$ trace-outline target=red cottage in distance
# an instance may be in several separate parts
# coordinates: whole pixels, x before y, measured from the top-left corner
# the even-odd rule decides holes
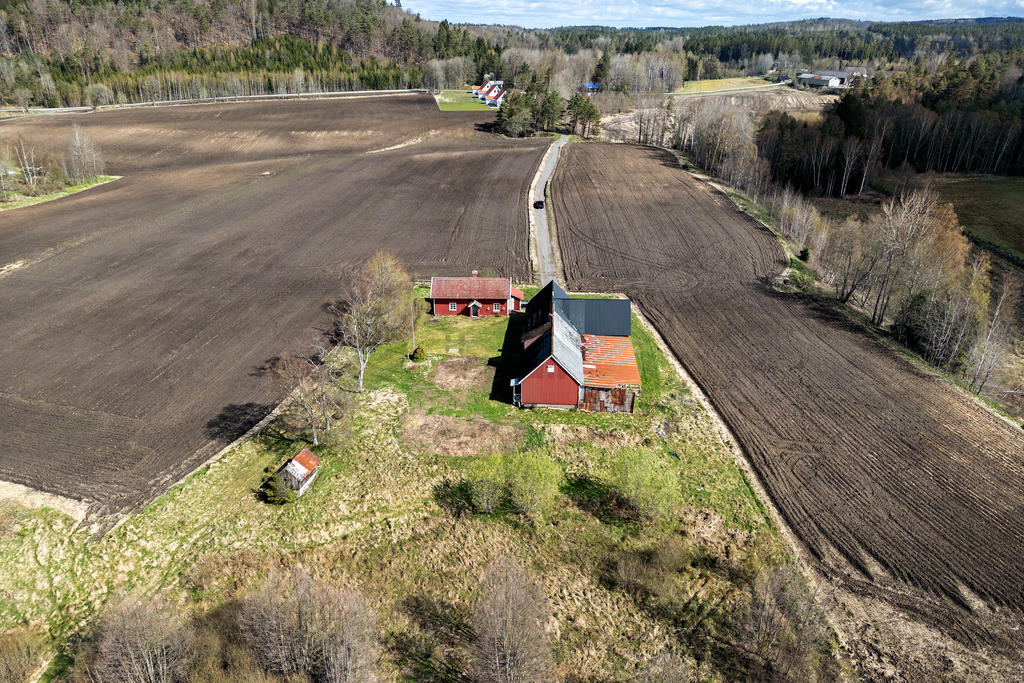
[[[522,310],[524,293],[512,286],[511,278],[493,277],[479,277],[475,269],[470,277],[432,277],[429,296],[433,315],[467,315],[473,318],[485,316],[508,315],[513,312]]]

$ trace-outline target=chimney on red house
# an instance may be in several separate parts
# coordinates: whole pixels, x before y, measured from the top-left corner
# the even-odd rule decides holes
[[[471,273],[472,277],[476,277],[478,276],[478,272],[477,270],[473,270]]]

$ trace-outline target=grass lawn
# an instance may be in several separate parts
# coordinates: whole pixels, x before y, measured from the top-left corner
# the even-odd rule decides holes
[[[106,183],[116,180],[118,177],[106,176],[100,176],[89,182],[68,186],[57,192],[35,196],[25,196],[14,194],[9,201],[0,201],[0,211],[4,211],[11,210],[45,202],[63,197]]]
[[[712,79],[697,81],[686,81],[681,89],[669,94],[674,95],[699,93],[723,90],[741,89],[753,87],[770,85],[773,83],[760,77],[737,77],[733,78]]]
[[[302,566],[328,582],[357,587],[378,615],[383,648],[380,666],[384,680],[439,680],[466,669],[466,643],[437,623],[466,624],[480,571],[499,553],[517,558],[540,584],[552,620],[547,627],[560,675],[585,680],[628,679],[660,652],[702,653],[727,635],[719,627],[757,566],[782,558],[780,539],[704,409],[689,394],[650,335],[634,320],[634,344],[644,385],[635,414],[614,415],[552,410],[520,410],[505,402],[509,362],[514,362],[520,317],[508,319],[427,318],[416,334],[429,359],[416,365],[407,360],[407,342],[381,348],[370,360],[365,394],[352,394],[349,408],[315,452],[322,458],[322,476],[304,497],[284,507],[267,506],[253,494],[266,475],[305,444],[303,431],[287,414],[256,437],[189,477],[105,537],[97,539],[59,512],[2,505],[0,513],[0,632],[25,624],[45,635],[58,652],[88,627],[109,597],[123,591],[167,595],[184,610],[197,614],[232,607],[234,598],[258,585],[272,568]],[[532,521],[507,510],[477,515],[460,504],[460,483],[479,456],[509,457],[525,451],[556,462],[562,480],[552,510]],[[651,462],[670,483],[667,514],[652,522],[626,515],[608,482],[627,457]],[[666,544],[687,550],[669,565],[650,564]],[[708,666],[722,672],[732,664],[708,653]],[[48,680],[69,664],[63,657],[52,666]],[[433,605],[434,618],[423,617],[424,604]]]
[[[469,90],[444,90],[440,94],[435,96],[437,100],[439,108],[443,111],[496,111],[496,109],[487,106],[484,102],[473,96]]]
[[[937,177],[935,187],[942,199],[952,203],[961,222],[971,236],[989,244],[1015,257],[1019,263],[1024,262],[1024,219],[1020,210],[1024,203],[1024,177],[1014,177],[987,175],[945,175]]]

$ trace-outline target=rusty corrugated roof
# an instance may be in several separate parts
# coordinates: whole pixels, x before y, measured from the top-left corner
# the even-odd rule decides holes
[[[472,299],[505,300],[510,298],[511,286],[511,278],[469,276],[471,277],[431,277],[431,285],[430,298],[451,299]]]
[[[612,388],[624,386],[641,386],[641,381],[633,347],[630,337],[582,334],[581,338],[582,342],[584,386],[602,388]]]
[[[306,448],[303,448],[292,460],[296,462],[309,472],[314,471],[319,465],[319,458]]]

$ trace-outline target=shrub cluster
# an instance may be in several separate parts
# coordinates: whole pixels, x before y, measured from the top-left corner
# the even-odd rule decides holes
[[[607,482],[615,491],[625,504],[629,506],[642,521],[651,521],[670,517],[677,512],[681,504],[680,484],[676,474],[658,454],[647,449],[623,449],[617,452],[608,469]]]
[[[552,511],[557,499],[559,486],[564,476],[561,467],[541,451],[528,451],[510,456],[494,456],[478,458],[470,465],[466,478],[471,503],[476,511],[483,513],[493,512],[504,505],[531,519],[543,519]]]

